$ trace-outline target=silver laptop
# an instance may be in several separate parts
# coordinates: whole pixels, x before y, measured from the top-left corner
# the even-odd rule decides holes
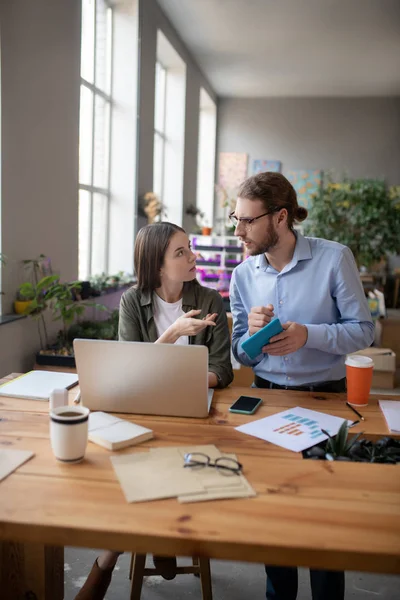
[[[213,390],[208,390],[208,348],[204,346],[192,345],[187,346],[179,345],[97,340],[74,339],[74,349],[81,393],[82,404],[92,410],[129,413],[187,417],[207,417],[211,404]]]

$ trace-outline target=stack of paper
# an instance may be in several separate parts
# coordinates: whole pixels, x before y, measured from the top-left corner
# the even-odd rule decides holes
[[[388,427],[391,432],[400,433],[400,401],[384,400],[379,400],[379,404],[382,411],[384,415]]]
[[[248,497],[256,494],[243,475],[224,475],[215,468],[205,467],[200,469],[184,468],[184,453],[202,452],[214,460],[222,455],[216,447],[212,445],[207,446],[163,448],[151,449],[149,453],[134,454],[119,456],[112,456],[111,460],[127,501],[136,502],[175,497],[183,503],[225,498]],[[233,459],[237,456],[223,454]]]

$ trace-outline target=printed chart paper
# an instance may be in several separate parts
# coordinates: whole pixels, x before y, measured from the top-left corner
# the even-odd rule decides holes
[[[300,407],[296,407],[274,415],[245,424],[236,428],[240,432],[265,440],[292,451],[299,452],[327,439],[326,435],[322,433],[321,429],[325,429],[331,436],[335,436],[345,419],[329,415]]]

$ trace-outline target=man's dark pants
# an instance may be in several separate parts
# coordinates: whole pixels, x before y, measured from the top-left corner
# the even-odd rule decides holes
[[[269,600],[296,600],[298,588],[298,572],[296,567],[280,567],[265,565],[265,569],[267,576],[267,583],[266,598]],[[345,586],[345,581],[344,572],[318,570],[314,569],[310,569],[310,578],[312,594],[312,600],[344,600]],[[346,391],[346,379],[328,382],[311,386],[301,386],[295,387],[281,386],[255,376],[255,384],[258,388],[281,389],[310,391],[318,393],[342,393]]]

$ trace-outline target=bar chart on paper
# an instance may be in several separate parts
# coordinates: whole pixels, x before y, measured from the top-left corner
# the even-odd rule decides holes
[[[260,438],[293,451],[299,452],[312,446],[328,438],[321,430],[324,429],[331,435],[336,435],[344,419],[299,407],[298,407],[237,427],[238,431]]]

